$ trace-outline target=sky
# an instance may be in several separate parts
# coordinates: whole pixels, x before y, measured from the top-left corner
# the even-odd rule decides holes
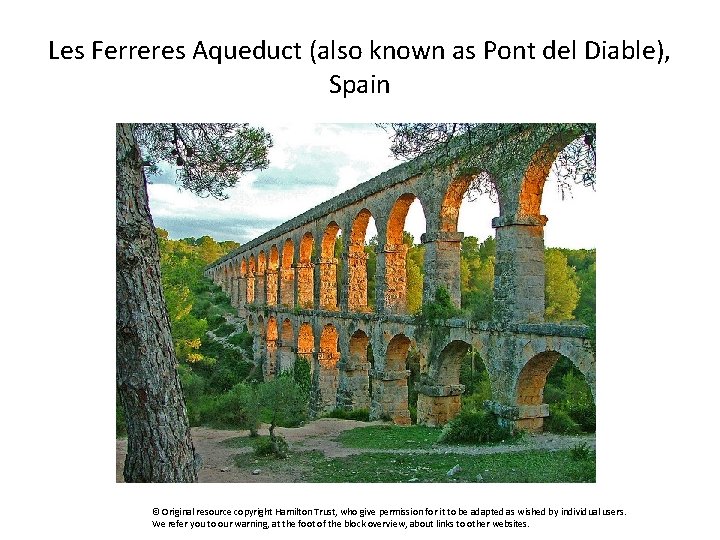
[[[389,134],[373,124],[266,124],[262,126],[272,134],[274,144],[269,153],[270,168],[242,175],[235,187],[227,190],[228,200],[221,201],[211,198],[201,198],[187,191],[179,190],[175,180],[175,174],[169,165],[162,166],[162,173],[151,178],[148,186],[151,210],[155,225],[167,229],[171,238],[197,237],[208,235],[218,241],[233,240],[242,244],[313,207],[401,163],[391,156]],[[556,182],[551,177],[545,186],[541,212],[550,218],[544,232],[547,247],[594,248],[599,230],[597,192],[578,185],[563,199],[558,191]],[[483,196],[472,200],[464,200],[460,210],[458,230],[482,240],[495,233],[489,223],[499,213],[497,204]],[[426,226],[421,205],[416,200],[408,214],[405,228],[418,241]],[[368,240],[375,232],[372,222],[367,235]]]

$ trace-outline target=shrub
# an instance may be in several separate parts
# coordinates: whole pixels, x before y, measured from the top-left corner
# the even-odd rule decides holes
[[[369,421],[369,410],[365,409],[349,410],[335,409],[328,414],[324,415],[329,418],[335,418],[351,420],[365,421]]]
[[[263,420],[270,423],[269,430],[272,439],[275,426],[296,427],[307,419],[307,398],[303,391],[290,374],[284,373],[267,382],[258,385],[258,400],[261,405]]]
[[[439,287],[435,292],[433,301],[423,304],[419,313],[416,317],[416,323],[422,326],[432,323],[434,321],[444,320],[456,317],[461,313],[454,305],[447,290],[443,287]]]
[[[253,338],[252,335],[246,332],[240,332],[229,337],[227,341],[232,344],[238,346],[247,351],[251,353],[252,351]]]
[[[227,393],[204,400],[200,413],[200,419],[202,423],[217,428],[249,429],[252,433],[256,433],[260,423],[260,411],[257,393],[255,389],[249,385],[241,383],[236,385]]]
[[[205,394],[206,382],[203,377],[195,373],[191,367],[185,364],[179,364],[177,369],[180,379],[184,397],[185,397],[186,401],[197,401],[201,396]]]
[[[583,442],[575,445],[570,451],[571,459],[578,461],[591,459],[593,457],[593,453],[591,449],[587,444]]]
[[[289,446],[286,440],[281,435],[275,435],[272,437],[263,437],[258,440],[255,446],[255,454],[258,456],[273,456],[279,458],[283,458],[287,457],[289,450]]]
[[[564,434],[577,434],[581,432],[581,428],[562,407],[551,403],[550,408],[550,416],[545,420],[543,425],[545,430],[555,433]]]
[[[222,324],[213,331],[215,335],[220,337],[224,337],[228,336],[233,333],[236,329],[234,325],[227,323]]]
[[[225,317],[221,314],[216,313],[212,313],[208,315],[207,320],[209,329],[214,329],[224,324],[225,324]]]
[[[512,438],[513,434],[510,428],[500,426],[497,416],[494,413],[486,411],[477,411],[461,410],[461,413],[444,427],[438,442],[447,443],[467,443],[476,444],[498,442]]]
[[[571,405],[567,408],[567,412],[571,419],[577,423],[583,432],[590,433],[594,433],[596,430],[596,416],[594,404],[590,403],[591,404],[583,404]]]
[[[296,356],[292,374],[293,379],[304,396],[305,400],[309,400],[312,385],[311,376],[311,366],[308,360],[302,357]]]

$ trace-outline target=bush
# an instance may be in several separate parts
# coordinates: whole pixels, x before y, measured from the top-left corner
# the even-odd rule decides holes
[[[260,423],[260,412],[257,391],[249,385],[241,383],[236,385],[228,392],[219,396],[207,398],[201,403],[200,418],[201,422],[215,428],[224,429],[249,429],[252,433],[256,433]]]
[[[275,426],[290,427],[296,427],[307,419],[307,398],[303,391],[290,374],[284,373],[271,380],[258,385],[258,398],[262,408],[262,418],[270,424],[270,433],[272,438]]]
[[[349,410],[335,409],[328,414],[324,415],[329,418],[334,418],[352,420],[365,421],[369,421],[369,410],[365,409]]]
[[[225,324],[225,318],[223,314],[213,313],[208,315],[207,320],[209,329],[213,330],[214,329],[224,324]]]
[[[184,397],[185,397],[186,401],[196,401],[201,398],[201,396],[205,394],[206,382],[203,377],[195,373],[191,367],[186,364],[179,364],[177,369],[180,379]]]
[[[283,458],[287,457],[289,450],[289,445],[283,437],[279,435],[275,435],[274,437],[261,437],[257,442],[255,446],[255,454],[258,456],[273,456],[279,458]]]
[[[583,442],[576,445],[570,450],[570,454],[572,459],[578,461],[587,460],[593,458],[593,453],[591,449],[587,444]]]
[[[477,411],[461,410],[461,413],[444,427],[438,442],[445,443],[466,443],[477,444],[499,442],[513,438],[513,433],[511,429],[507,427],[501,427],[498,421],[498,417],[494,413],[486,411]]]
[[[253,339],[252,335],[246,332],[241,332],[233,335],[229,337],[227,341],[232,344],[240,347],[246,351],[251,354],[252,350]]]
[[[581,427],[570,416],[562,407],[551,403],[550,408],[550,416],[545,420],[543,425],[545,430],[555,433],[564,434],[577,434],[582,431]]]
[[[456,317],[462,313],[457,309],[453,303],[447,290],[443,287],[439,287],[435,292],[433,301],[423,304],[419,313],[416,317],[416,323],[422,326],[437,321],[449,319]]]
[[[235,332],[236,328],[234,325],[227,323],[223,323],[213,331],[215,335],[220,337],[224,337],[228,336],[234,332]]]
[[[590,403],[591,404],[584,404],[572,405],[567,408],[567,412],[571,419],[577,423],[583,432],[590,433],[594,433],[596,430],[596,413],[594,404]]]

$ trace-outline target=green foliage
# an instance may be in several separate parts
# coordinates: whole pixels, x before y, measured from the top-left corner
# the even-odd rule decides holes
[[[274,437],[261,438],[254,444],[255,448],[254,452],[256,456],[267,457],[268,456],[281,459],[286,458],[289,452],[289,445],[283,437],[279,435],[272,436]]]
[[[324,416],[330,418],[334,418],[350,420],[365,421],[369,421],[369,409],[345,410],[336,408]]]
[[[489,375],[486,369],[483,361],[479,355],[474,349],[470,349],[467,354],[463,359],[461,364],[459,380],[465,387],[465,391],[463,395],[463,408],[473,409],[478,411],[483,410],[482,403],[486,400],[491,399],[491,392]]]
[[[595,250],[576,250],[551,248],[546,250],[546,319],[553,321],[576,319],[594,328],[595,320]],[[469,236],[462,239],[460,268],[462,301],[461,306],[472,321],[483,321],[492,319],[495,254],[496,241],[490,235],[484,242],[478,243],[477,237]]]
[[[594,458],[592,450],[588,444],[584,442],[575,445],[570,451],[570,455],[573,460],[579,461],[592,459]]]
[[[213,331],[216,336],[221,337],[225,337],[231,334],[236,331],[236,327],[234,325],[227,323],[222,324]]]
[[[261,408],[257,389],[246,383],[241,383],[236,385],[229,391],[218,396],[206,397],[200,408],[200,423],[219,429],[247,429],[256,434],[260,424]]]
[[[471,444],[494,443],[508,440],[512,438],[513,434],[510,428],[501,427],[498,421],[498,417],[494,413],[486,411],[477,411],[461,410],[460,414],[451,421],[444,427],[440,437],[439,442],[446,443],[467,443]]]
[[[559,406],[554,404],[550,404],[550,416],[544,420],[543,426],[545,430],[553,433],[568,434],[578,434],[582,431],[580,427],[569,415],[566,410]]]
[[[494,277],[495,251],[495,240],[489,236],[482,244],[478,243],[478,239],[473,236],[464,237],[461,244],[461,306],[469,315],[472,321],[490,320],[492,316]]]
[[[272,137],[261,128],[252,127],[247,124],[231,123],[156,123],[152,124],[134,124],[134,133],[142,153],[143,160],[152,166],[162,161],[176,164],[177,180],[183,188],[202,196],[210,195],[219,199],[225,199],[224,189],[235,185],[242,173],[265,168],[269,165],[268,152],[272,145]],[[154,167],[150,172],[157,172]]]
[[[308,360],[300,356],[296,356],[292,373],[293,379],[302,394],[304,402],[309,401],[312,386],[311,371],[311,365]]]
[[[275,426],[296,427],[307,419],[307,397],[300,385],[296,383],[291,374],[284,373],[269,381],[258,385],[258,398],[264,419],[270,423],[270,433],[272,438]]]
[[[545,420],[544,426],[547,431],[570,434],[585,432],[590,434],[596,431],[596,417],[595,406],[590,388],[581,373],[577,370],[569,359],[561,357],[548,375],[544,393],[544,401],[550,405],[550,417]]]
[[[581,296],[578,287],[578,280],[574,268],[569,266],[565,255],[559,249],[548,249],[545,253],[545,270],[546,274],[545,287],[545,299],[546,305],[545,314],[546,320],[557,321],[570,320]]]
[[[248,357],[252,355],[252,349],[253,339],[252,335],[247,332],[241,332],[233,335],[228,338],[228,343],[235,345],[240,347],[248,353]]]
[[[454,305],[447,290],[443,287],[438,287],[435,292],[433,301],[423,304],[420,312],[416,318],[416,323],[420,325],[427,325],[433,322],[446,320],[460,315],[461,313]]]
[[[423,275],[419,267],[415,264],[413,260],[408,258],[406,262],[407,296],[407,312],[411,314],[417,313],[420,309],[422,304],[422,295]]]

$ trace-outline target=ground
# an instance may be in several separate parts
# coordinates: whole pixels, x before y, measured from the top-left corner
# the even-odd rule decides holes
[[[254,457],[250,452],[250,448],[234,448],[220,444],[225,440],[247,435],[248,431],[218,430],[202,427],[196,427],[191,430],[195,447],[202,457],[202,467],[199,472],[199,482],[304,482],[304,472],[301,468],[283,467],[281,475],[260,468],[243,470],[234,465],[234,456],[246,452],[249,462],[254,461]],[[342,457],[362,453],[376,452],[380,450],[352,448],[345,447],[334,439],[341,433],[352,428],[381,424],[384,422],[368,422],[325,418],[310,422],[299,428],[277,428],[276,431],[286,439],[292,450],[319,451],[327,458]],[[520,444],[487,446],[452,446],[434,445],[431,449],[416,450],[381,450],[385,453],[485,454],[531,450],[554,450],[569,449],[582,442],[595,449],[595,435],[571,436],[545,433],[535,435],[526,435]],[[126,453],[126,440],[119,438],[116,442],[116,482],[123,482],[123,465]],[[260,434],[267,434],[267,428],[260,429]]]

